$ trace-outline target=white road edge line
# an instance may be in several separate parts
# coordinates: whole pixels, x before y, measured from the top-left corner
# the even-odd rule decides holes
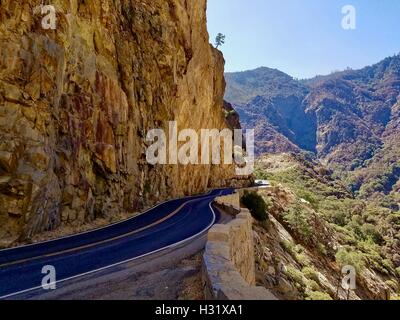
[[[214,210],[212,207],[213,200],[209,202],[209,207],[213,215],[212,223],[208,225],[205,229],[198,233],[188,238],[176,243],[156,250],[137,257],[120,262],[110,265],[94,270],[84,273],[71,277],[57,281],[51,284],[56,284],[61,283],[81,277],[94,273],[98,272],[127,263],[143,258],[150,255],[155,254],[162,251],[179,246],[184,243],[189,241],[199,236],[210,229],[214,224],[216,220],[216,215]],[[0,297],[0,300],[5,299],[42,288],[42,286],[32,288],[28,289]],[[219,196],[222,192],[221,190]]]
[[[183,198],[177,198],[173,199],[167,200],[156,205],[142,212],[135,216],[116,222],[103,227],[98,227],[100,228],[93,229],[79,233],[58,238],[34,243],[11,248],[1,249],[0,252],[1,253],[22,248],[30,247],[32,246],[44,244],[75,237],[104,229],[133,220],[166,203],[181,199]],[[211,194],[211,193],[216,190],[210,190],[210,191],[204,194],[195,195],[186,197],[183,199],[188,199],[196,197],[205,196]]]

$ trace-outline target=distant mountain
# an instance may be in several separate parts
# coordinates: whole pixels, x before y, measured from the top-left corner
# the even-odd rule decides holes
[[[298,152],[303,150],[314,153],[316,157],[347,181],[353,190],[368,195],[379,193],[387,194],[400,190],[400,55],[387,58],[377,64],[358,70],[348,70],[306,80],[297,80],[280,71],[267,68],[260,68],[250,71],[226,74],[227,88],[225,99],[231,103],[238,112],[244,128],[256,128],[256,147],[259,154],[267,152],[277,153],[291,151]]]

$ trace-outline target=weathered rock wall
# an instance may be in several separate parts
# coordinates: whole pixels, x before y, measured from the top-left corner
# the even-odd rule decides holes
[[[172,197],[203,192],[209,187],[219,187],[235,184],[233,166],[151,166],[145,161],[146,133],[152,128],[164,128],[168,133],[168,121],[177,120],[179,129],[226,128],[222,107],[225,83],[223,76],[224,61],[221,53],[210,46],[206,25],[206,0],[145,0],[141,1],[103,0],[51,0],[57,11],[56,30],[44,30],[41,26],[42,15],[36,11],[42,1],[20,0],[2,0],[0,11],[0,239],[28,238],[38,232],[53,229],[63,223],[91,221],[97,217],[112,215],[120,211],[134,212],[147,205]]]

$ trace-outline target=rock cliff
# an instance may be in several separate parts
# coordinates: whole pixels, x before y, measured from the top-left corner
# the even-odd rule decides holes
[[[146,161],[146,135],[149,129],[162,128],[168,132],[168,121],[177,120],[179,129],[226,128],[223,109],[225,83],[223,74],[224,62],[222,54],[210,46],[206,24],[206,0],[144,0],[140,1],[104,0],[55,0],[50,3],[56,8],[56,30],[42,28],[41,1],[15,0],[2,0],[0,12],[0,239],[28,239],[34,234],[73,222],[86,222],[101,217],[113,215],[121,211],[135,212],[144,207],[168,198],[203,192],[209,187],[221,187],[235,183],[233,166],[151,166]]]

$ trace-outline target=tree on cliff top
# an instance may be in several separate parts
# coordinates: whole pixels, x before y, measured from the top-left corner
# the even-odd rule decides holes
[[[215,40],[215,45],[217,49],[218,47],[223,45],[225,42],[225,35],[221,34],[223,33],[218,33]]]

